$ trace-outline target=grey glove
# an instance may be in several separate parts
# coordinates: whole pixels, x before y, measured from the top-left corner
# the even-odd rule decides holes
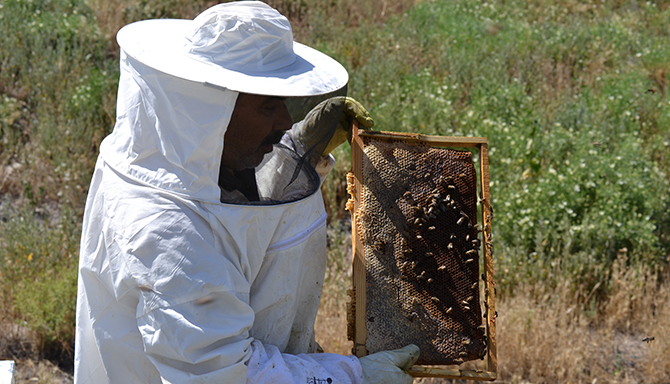
[[[364,384],[412,384],[413,378],[405,371],[412,367],[419,357],[419,348],[415,345],[411,344],[400,349],[389,351],[383,351],[359,358],[362,367]]]
[[[339,96],[325,100],[312,109],[303,120],[295,125],[291,130],[293,138],[300,142],[306,150],[318,149],[320,156],[325,156],[337,147],[350,138],[352,124],[355,119],[365,128],[370,128],[374,126],[374,121],[365,108],[357,101],[349,97]]]

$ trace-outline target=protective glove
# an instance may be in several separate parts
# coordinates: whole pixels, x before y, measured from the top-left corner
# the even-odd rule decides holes
[[[405,371],[412,367],[419,357],[419,348],[415,345],[411,344],[400,349],[380,352],[359,358],[362,367],[364,384],[412,384],[413,378]]]
[[[344,142],[351,139],[351,127],[355,118],[365,129],[374,127],[374,121],[366,109],[357,101],[349,97],[340,96],[327,99],[316,106],[308,113],[304,120],[296,124],[291,131],[294,139],[299,140],[307,151],[315,148],[319,149],[325,144],[319,155],[326,156]]]

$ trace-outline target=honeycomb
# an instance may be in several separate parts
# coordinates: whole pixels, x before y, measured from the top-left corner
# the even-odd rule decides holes
[[[366,275],[366,294],[365,315],[367,330],[366,347],[369,353],[399,348],[411,343],[418,345],[421,351],[418,365],[448,365],[481,358],[486,354],[486,339],[479,298],[479,255],[480,243],[477,226],[477,179],[471,152],[366,138],[363,157],[360,204],[357,212],[353,215],[364,252]]]

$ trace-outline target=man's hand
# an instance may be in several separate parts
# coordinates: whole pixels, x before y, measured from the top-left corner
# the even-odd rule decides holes
[[[346,140],[351,142],[351,128],[354,120],[357,120],[364,130],[374,127],[374,121],[366,109],[359,102],[352,98],[348,97],[339,97],[344,99],[344,109],[338,126],[331,140],[322,154],[325,156]]]
[[[412,367],[419,357],[419,348],[415,345],[411,344],[403,348],[391,351],[385,351],[376,353],[359,358],[362,367],[364,383],[369,384],[412,384],[413,378],[405,371]]]
[[[325,145],[321,151],[321,156],[326,156],[345,141],[350,140],[352,123],[355,119],[365,128],[370,128],[374,126],[374,121],[368,112],[359,102],[354,99],[349,97],[340,96],[327,99],[312,109],[307,115],[304,120],[300,122],[292,129],[294,138],[301,142],[305,149],[320,148]],[[328,140],[327,145],[324,140]]]

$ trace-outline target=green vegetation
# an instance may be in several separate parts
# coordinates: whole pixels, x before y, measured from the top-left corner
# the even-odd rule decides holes
[[[620,249],[626,248],[632,261],[648,263],[664,262],[670,246],[670,178],[670,100],[667,96],[665,75],[670,66],[667,30],[660,27],[670,19],[670,11],[650,3],[637,7],[609,2],[587,2],[571,7],[545,2],[424,2],[379,28],[358,31],[335,52],[353,68],[350,93],[369,105],[380,129],[447,135],[486,136],[490,144],[491,191],[495,210],[494,226],[497,261],[504,292],[520,282],[551,279],[559,275],[574,276],[592,286],[602,279]],[[360,55],[341,55],[348,52],[367,52],[363,60]]]
[[[539,283],[547,293],[567,280],[586,314],[613,295],[612,265],[644,266],[658,272],[667,266],[670,244],[670,102],[668,95],[670,2],[513,0],[477,1],[413,1],[283,0],[270,2],[292,18],[296,38],[339,59],[351,73],[349,94],[367,106],[377,122],[376,129],[462,136],[483,136],[489,139],[491,186],[494,209],[494,249],[499,295],[513,298],[515,288]],[[113,128],[119,55],[113,37],[119,27],[134,20],[157,17],[192,17],[210,4],[202,1],[169,0],[157,5],[135,0],[94,3],[81,0],[6,0],[0,4],[0,191],[3,197],[0,226],[0,321],[27,324],[37,336],[34,345],[37,353],[71,352],[80,221],[88,184],[100,141]],[[338,164],[325,186],[332,221],[349,219],[344,209],[349,150],[345,145],[337,150]],[[332,254],[338,256],[337,271],[328,271],[331,278],[338,279],[345,266],[347,226],[337,222],[330,229]]]

